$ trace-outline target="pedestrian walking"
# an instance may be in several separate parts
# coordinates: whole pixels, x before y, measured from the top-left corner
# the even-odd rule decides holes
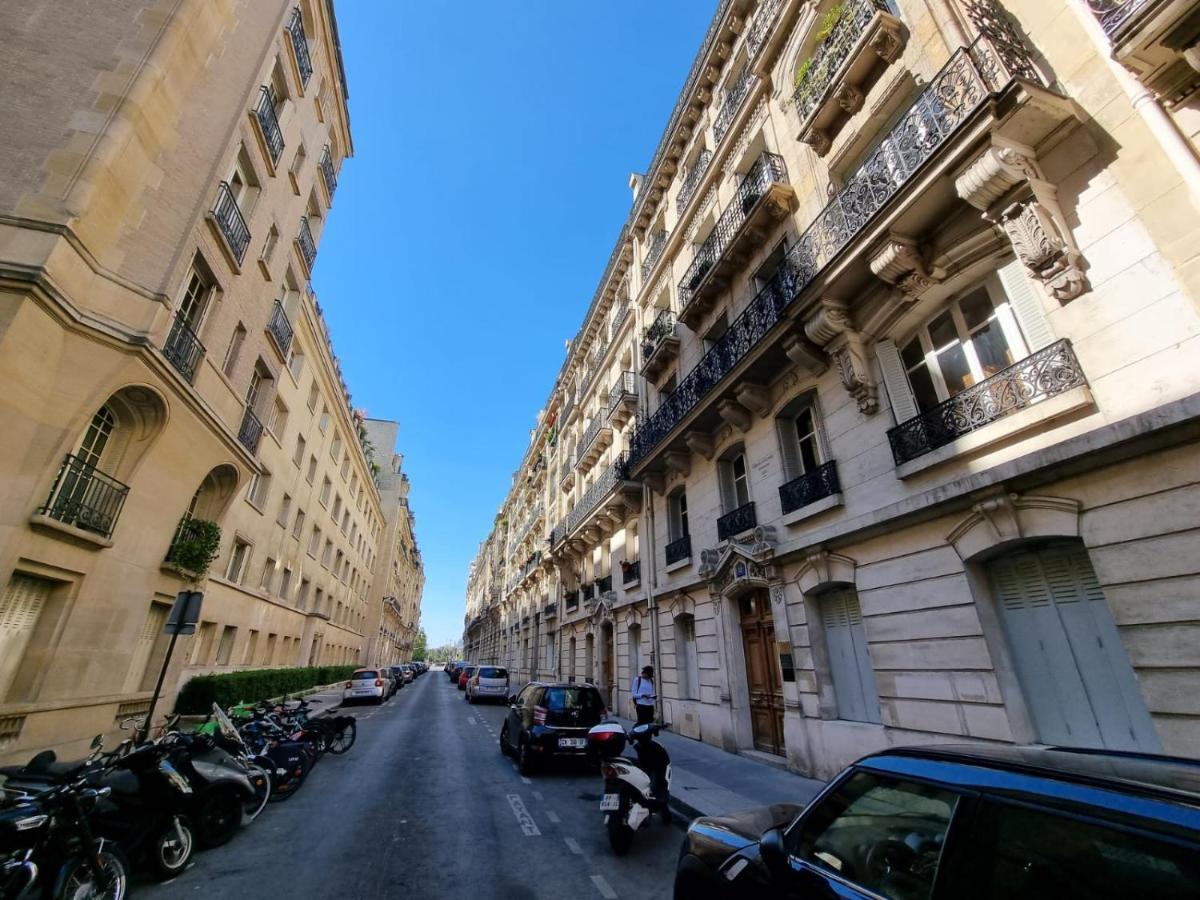
[[[635,706],[638,724],[650,723],[654,721],[655,704],[657,699],[654,682],[654,670],[652,666],[647,665],[642,670],[641,674],[634,679],[631,693]]]

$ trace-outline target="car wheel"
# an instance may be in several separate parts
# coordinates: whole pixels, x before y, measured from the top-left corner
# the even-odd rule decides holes
[[[535,765],[528,741],[520,741],[518,748],[518,761],[517,759],[519,773],[523,776],[528,776],[533,773]]]
[[[511,756],[512,751],[509,741],[509,734],[507,721],[502,727],[499,739],[500,750],[504,756]]]
[[[468,692],[466,696],[466,701],[467,699],[468,704],[474,705],[475,699],[473,695]]]
[[[374,698],[374,705],[379,706],[383,704],[384,700],[383,695]]]

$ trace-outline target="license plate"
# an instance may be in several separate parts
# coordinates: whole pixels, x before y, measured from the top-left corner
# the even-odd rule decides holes
[[[620,794],[606,794],[602,796],[601,805],[601,811],[619,811]]]
[[[558,741],[559,748],[582,749],[586,747],[586,739],[582,738],[560,738]]]

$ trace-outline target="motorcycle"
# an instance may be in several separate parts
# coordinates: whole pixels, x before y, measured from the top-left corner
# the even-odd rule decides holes
[[[42,751],[24,767],[8,767],[0,772],[0,899],[5,900],[24,900],[38,895],[55,900],[87,896],[99,900],[124,900],[128,887],[128,865],[116,844],[93,833],[90,820],[98,801],[108,796],[110,789],[89,787],[86,778],[100,752],[100,735],[92,743],[93,755],[81,763],[59,764],[53,751]]]
[[[634,833],[651,821],[654,813],[659,813],[665,825],[670,823],[669,794],[671,775],[670,757],[665,748],[653,739],[661,732],[661,726],[654,724],[639,724],[627,732],[618,723],[606,722],[591,728],[588,735],[589,749],[600,757],[604,788],[600,806],[614,854],[623,855],[631,848]],[[629,742],[634,747],[636,762],[624,753]]]

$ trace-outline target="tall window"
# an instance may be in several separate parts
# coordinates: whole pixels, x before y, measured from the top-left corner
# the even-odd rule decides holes
[[[668,523],[669,536],[672,541],[690,534],[688,520],[688,507],[686,493],[681,489],[670,495],[668,499],[668,510],[669,514]]]
[[[232,547],[228,566],[226,572],[226,578],[230,581],[236,583],[242,583],[248,564],[252,546],[247,542],[235,537]]]
[[[678,695],[681,699],[693,699],[698,697],[698,656],[696,643],[695,620],[689,613],[675,617],[675,661]]]
[[[723,504],[725,512],[730,512],[743,506],[750,502],[747,465],[744,452],[739,452],[719,462],[719,477]]]
[[[211,293],[211,283],[194,267],[189,270],[187,283],[177,311],[178,315],[184,320],[193,333],[198,333],[201,327]]]
[[[245,326],[240,321],[235,328],[226,352],[222,365],[222,371],[227,377],[231,377],[237,365],[246,334]]]
[[[811,397],[802,397],[792,402],[781,412],[776,421],[781,450],[785,481],[790,481],[812,472],[822,464],[823,458],[818,432],[818,423]]]
[[[839,718],[847,720],[879,723],[881,719],[879,699],[857,593],[851,587],[828,592],[818,599],[822,624],[824,628],[831,675]]]
[[[627,630],[627,655],[630,677],[631,679],[640,674],[642,668],[641,643],[641,625],[634,624],[629,626]]]
[[[84,465],[94,468],[99,468],[105,450],[116,425],[116,419],[110,408],[106,405],[101,407],[94,415],[83,437],[77,456]]]
[[[302,464],[306,446],[306,441],[303,435],[297,435],[296,444],[293,456],[293,463],[298,467]]]
[[[298,509],[292,531],[292,536],[298,540],[299,540],[302,533],[305,522],[306,515],[303,509]]]

